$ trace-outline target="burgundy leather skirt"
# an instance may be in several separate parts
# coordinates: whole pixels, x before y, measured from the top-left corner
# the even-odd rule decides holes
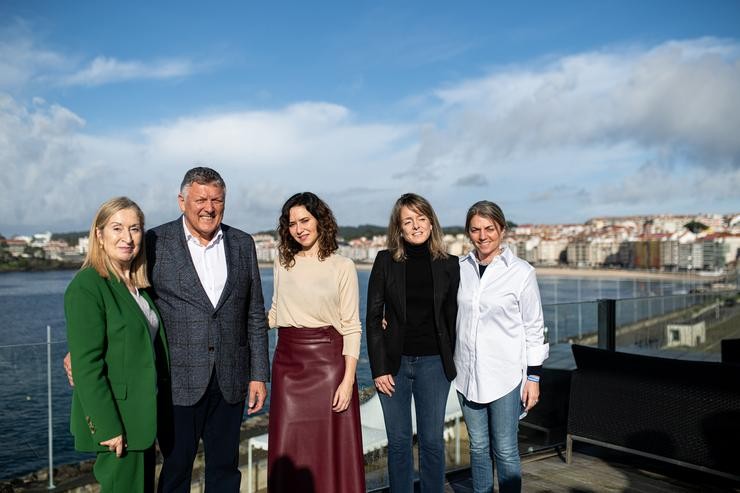
[[[344,374],[343,337],[333,327],[311,328],[287,328],[279,328],[278,342],[273,362],[270,404],[268,458],[268,489],[270,493],[359,493],[365,491],[364,463],[357,385],[355,381],[349,409],[340,413],[332,412],[332,398]]]

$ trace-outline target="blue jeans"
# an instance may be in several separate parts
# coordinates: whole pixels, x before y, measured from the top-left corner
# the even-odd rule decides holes
[[[510,393],[488,404],[480,404],[469,401],[458,391],[458,396],[468,431],[469,437],[471,461],[471,471],[474,493],[493,493],[493,462],[495,458],[500,493],[521,492],[521,468],[517,437],[519,416],[522,410],[520,386],[516,386]]]
[[[388,439],[388,464],[390,493],[413,493],[414,468],[412,449],[413,436],[411,410],[411,399],[413,395],[415,405],[419,451],[419,474],[422,493],[444,492],[445,471],[444,422],[446,403],[450,385],[445,375],[440,356],[402,356],[399,372],[393,376],[395,383],[395,390],[391,398],[379,392]]]

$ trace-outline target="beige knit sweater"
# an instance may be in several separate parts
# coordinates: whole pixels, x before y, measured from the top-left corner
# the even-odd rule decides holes
[[[269,313],[269,327],[299,327],[312,328],[332,325],[343,337],[343,354],[359,358],[361,335],[361,324],[359,316],[359,292],[357,272],[353,261],[345,257],[334,254],[321,261],[314,257],[295,256],[295,265],[286,270],[276,258],[273,269],[274,285],[272,304]]]

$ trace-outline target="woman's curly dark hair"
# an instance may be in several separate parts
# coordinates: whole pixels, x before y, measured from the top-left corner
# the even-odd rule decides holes
[[[294,195],[287,200],[282,208],[278,226],[279,241],[278,248],[280,262],[287,270],[295,264],[294,256],[303,248],[292,236],[289,229],[290,208],[303,205],[310,214],[316,218],[318,225],[319,260],[325,259],[337,250],[338,246],[336,238],[338,233],[338,226],[333,213],[326,203],[313,193],[309,192],[302,192]]]

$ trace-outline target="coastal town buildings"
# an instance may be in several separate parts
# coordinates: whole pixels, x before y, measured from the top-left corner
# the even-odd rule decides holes
[[[592,218],[582,224],[525,224],[511,227],[504,240],[515,254],[535,265],[581,268],[618,268],[689,272],[722,271],[729,265],[736,266],[740,250],[740,214],[734,213],[725,215],[715,214],[681,215],[650,215]],[[88,250],[87,235],[81,235],[71,246],[66,240],[56,239],[49,231],[28,236],[18,236],[0,240],[1,258],[40,258],[69,261],[82,258]],[[362,263],[372,263],[378,252],[387,247],[385,234],[370,237],[340,238],[339,253]],[[266,265],[275,261],[277,243],[274,234],[254,234],[258,261]],[[467,254],[473,247],[465,234],[444,234],[444,241],[450,254],[460,256]]]

